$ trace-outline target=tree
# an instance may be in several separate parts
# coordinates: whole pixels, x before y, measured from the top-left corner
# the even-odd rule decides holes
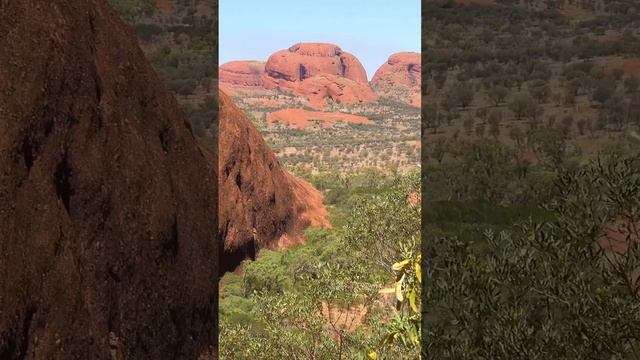
[[[577,121],[577,123],[578,131],[581,136],[583,136],[585,135],[585,131],[587,127],[587,120],[586,120],[582,118]]]
[[[551,92],[550,88],[547,82],[543,80],[534,80],[529,83],[528,88],[530,94],[540,103],[545,103],[548,99]]]
[[[447,97],[441,101],[440,105],[443,110],[447,113],[446,119],[447,123],[447,127],[451,125],[451,121],[457,116],[457,105],[456,99],[455,99],[451,97]]]
[[[443,71],[444,72],[437,72],[434,76],[433,78],[435,82],[436,86],[437,89],[440,90],[443,88],[445,83],[446,83],[447,77],[447,73]]]
[[[487,108],[485,107],[480,107],[476,109],[475,114],[483,122],[487,120],[487,117],[489,113]]]
[[[562,123],[562,125],[565,132],[568,133],[570,132],[571,128],[573,125],[574,120],[572,116],[571,115],[567,115],[563,118]]]
[[[509,104],[509,108],[515,115],[517,120],[521,120],[523,117],[532,118],[537,118],[538,115],[540,115],[540,107],[533,98],[529,95],[525,93],[521,93],[516,95],[513,100]]]
[[[561,171],[553,187],[559,193],[545,206],[551,217],[546,220],[535,220],[522,223],[513,230],[496,232],[492,230],[470,237],[432,236],[425,243],[424,253],[431,254],[426,274],[425,307],[430,310],[425,359],[594,359],[640,359],[640,307],[638,282],[633,275],[640,266],[640,247],[636,241],[640,236],[636,224],[640,223],[640,165],[634,157],[592,163],[582,169]],[[615,232],[621,234],[621,251],[617,256],[612,252],[608,238]]]
[[[457,101],[462,108],[466,108],[473,100],[475,95],[474,90],[470,84],[464,83],[458,83],[452,90],[451,97]]]
[[[563,161],[566,150],[566,135],[562,130],[550,128],[540,129],[533,133],[532,141],[537,152],[547,157],[554,165],[559,166]]]
[[[497,107],[498,106],[503,103],[505,99],[509,92],[509,91],[506,87],[499,85],[493,87],[489,90],[487,94],[489,99],[493,105]]]
[[[624,84],[625,88],[628,93],[633,93],[637,91],[640,86],[640,78],[634,75],[628,77],[624,80]]]
[[[509,132],[509,136],[518,146],[522,146],[525,135],[522,131],[517,125],[513,125],[510,130]]]
[[[609,100],[614,93],[615,93],[616,85],[615,81],[609,78],[604,78],[597,81],[593,91],[592,98],[596,101],[602,104]]]

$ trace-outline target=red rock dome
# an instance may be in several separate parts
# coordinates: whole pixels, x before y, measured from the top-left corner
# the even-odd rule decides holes
[[[344,51],[336,45],[321,43],[299,43],[285,50],[278,51],[270,56],[265,66],[265,87],[270,88],[277,87],[295,89],[296,83],[317,75],[334,75],[346,78],[362,84],[367,84],[367,77],[365,69],[355,56]]]
[[[371,85],[378,94],[395,98],[408,103],[418,106],[419,104],[421,80],[421,54],[413,52],[402,52],[391,55],[387,61],[377,70],[372,79]]]
[[[219,81],[222,83],[237,87],[245,87],[262,86],[263,82],[262,77],[264,73],[265,63],[258,61],[232,61],[221,65],[219,68]]]

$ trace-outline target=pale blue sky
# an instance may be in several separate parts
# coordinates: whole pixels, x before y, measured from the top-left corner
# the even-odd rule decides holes
[[[317,42],[334,43],[344,50],[353,54],[362,62],[370,79],[379,66],[383,64],[392,53],[403,51],[420,52],[421,42],[421,23],[420,0],[271,0],[219,0],[219,60],[220,64],[233,60],[258,60],[265,61],[275,51],[285,49],[298,42]]]

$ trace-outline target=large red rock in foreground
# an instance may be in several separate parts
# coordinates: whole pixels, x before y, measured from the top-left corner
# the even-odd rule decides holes
[[[402,52],[391,55],[387,61],[377,70],[372,79],[371,84],[377,93],[397,99],[415,106],[420,106],[421,80],[421,54],[413,52]]]
[[[215,157],[198,144],[177,103],[145,59],[130,30],[110,10],[105,0],[20,0],[0,3],[0,156],[0,359],[196,359],[217,343],[216,323],[217,315],[217,189]]]
[[[224,240],[224,248],[220,249],[221,273],[234,270],[244,259],[255,257],[260,248],[278,248],[303,241],[303,230],[308,226],[330,226],[327,219],[328,214],[322,203],[322,195],[308,183],[293,176],[284,170],[253,124],[225,93],[219,92],[219,119],[220,123],[219,158],[220,238]]]

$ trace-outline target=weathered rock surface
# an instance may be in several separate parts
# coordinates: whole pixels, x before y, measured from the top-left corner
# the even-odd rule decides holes
[[[219,66],[219,81],[227,85],[237,87],[251,87],[262,86],[263,82],[262,78],[264,73],[265,63],[257,61],[231,61]]]
[[[309,98],[308,103],[311,107],[323,109],[327,107],[329,100],[339,104],[359,104],[366,103],[378,100],[378,96],[374,93],[368,85],[364,85],[347,78],[326,74],[322,75],[317,75],[300,82],[295,91],[299,95]]]
[[[265,73],[263,77],[264,88],[271,89],[277,88],[310,98],[309,106],[324,108],[328,99],[344,104],[363,103],[377,100],[377,96],[369,86],[365,69],[355,56],[344,51],[336,45],[320,43],[299,43],[285,50],[279,51],[271,55],[265,65]]]
[[[0,194],[0,359],[195,359],[217,345],[217,189],[215,157],[198,144],[176,102],[146,60],[131,31],[114,15],[105,0],[0,1]]]
[[[367,85],[366,71],[360,62],[352,54],[344,52],[336,45],[320,43],[299,43],[285,50],[278,51],[270,56],[265,65],[265,86],[269,88],[279,87],[285,89],[294,89],[298,83],[308,78],[318,75],[334,75],[342,77]]]
[[[328,214],[322,203],[322,195],[308,183],[293,176],[284,170],[258,131],[245,115],[224,92],[220,92],[219,98],[220,120],[219,148],[220,154],[219,162],[220,236],[224,241],[224,247],[220,249],[221,273],[234,270],[244,259],[255,257],[260,248],[277,248],[301,242],[304,228],[308,226],[330,226],[327,219]]]
[[[378,94],[391,97],[415,106],[420,106],[421,78],[421,54],[412,52],[402,52],[391,55],[387,61],[377,70],[372,79],[371,86]]]
[[[355,56],[344,51],[336,45],[321,43],[299,43],[287,49],[278,51],[270,56],[266,63],[254,61],[234,61],[223,64],[220,68],[220,88],[233,97],[237,95],[236,88],[248,88],[277,89],[308,98],[308,106],[322,109],[327,107],[329,101],[344,104],[355,104],[375,101],[379,98],[373,91],[368,83],[365,69]]]

